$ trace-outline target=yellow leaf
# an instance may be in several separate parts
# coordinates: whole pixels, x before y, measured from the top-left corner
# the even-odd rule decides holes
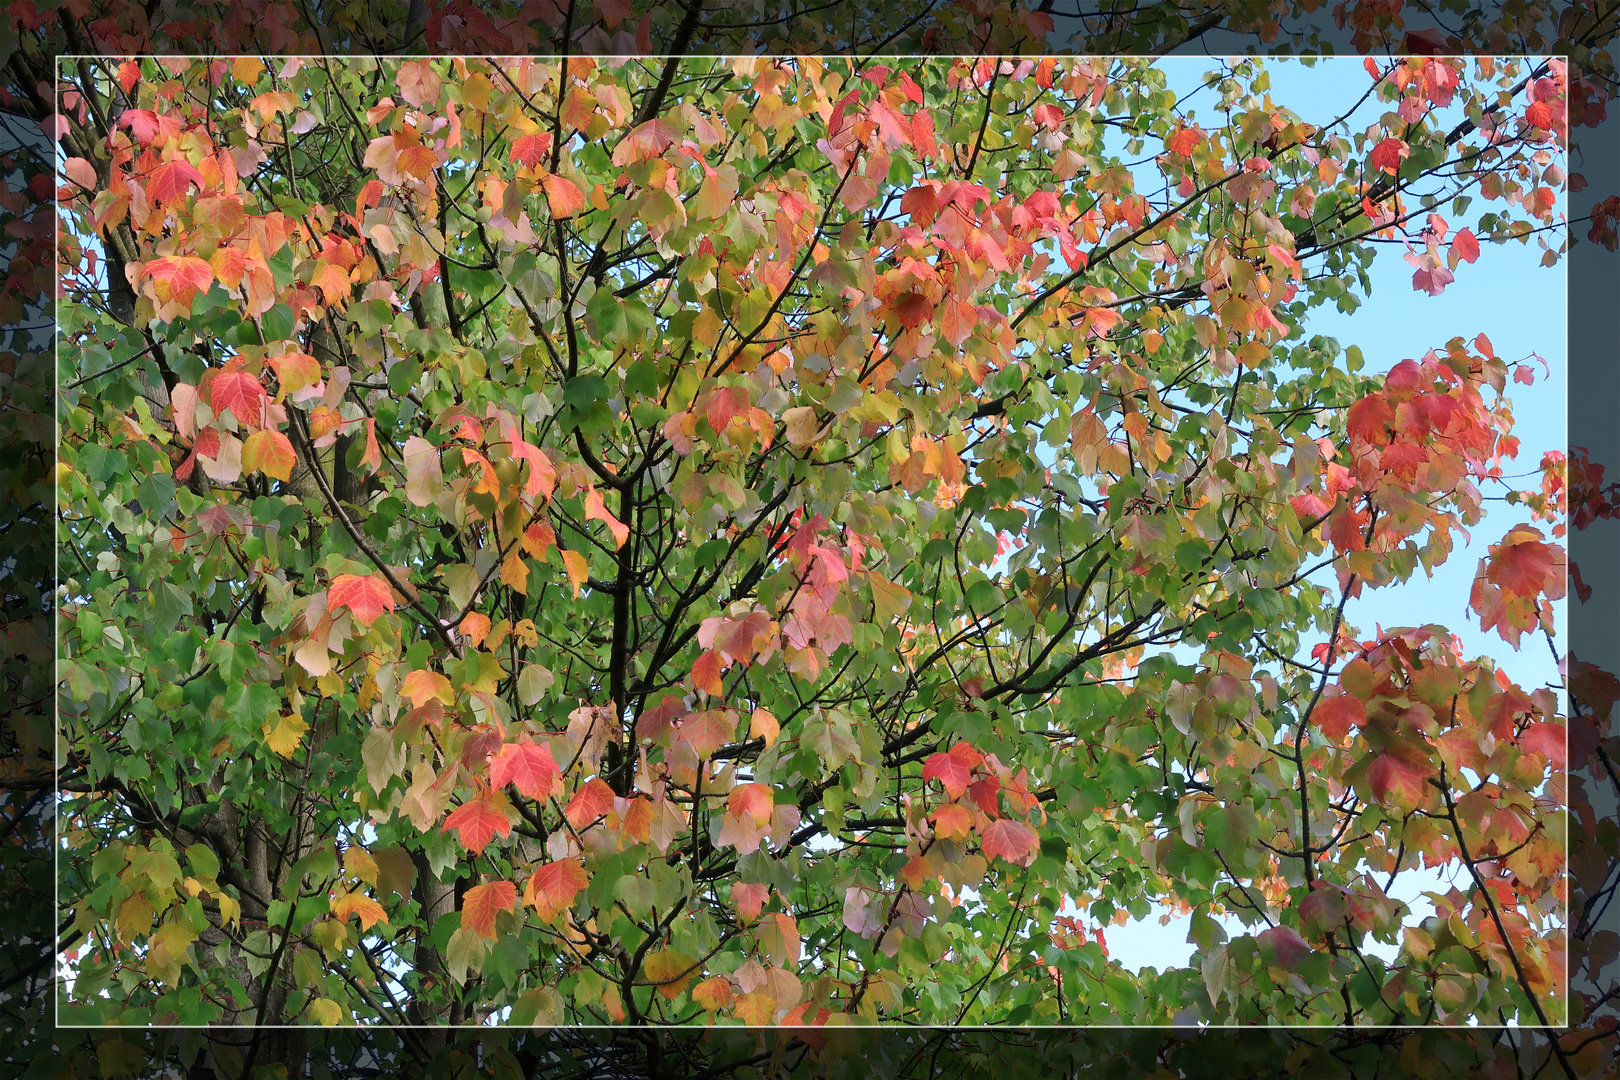
[[[644,972],[648,981],[655,983],[660,994],[672,1000],[680,994],[696,974],[697,965],[691,956],[672,950],[664,950],[648,955],[645,959]]]
[[[265,723],[262,727],[266,743],[271,749],[283,758],[291,758],[298,748],[305,733],[308,729],[308,724],[301,718],[295,715],[283,714],[274,721]]]
[[[309,1003],[308,1012],[311,1019],[322,1026],[335,1026],[343,1022],[344,1016],[344,1010],[340,1004],[330,998],[317,998]]]
[[[514,549],[504,562],[502,567],[501,576],[501,581],[523,595],[527,596],[527,581],[529,569],[521,555]]]
[[[222,891],[216,891],[212,894],[218,905],[222,924],[239,925],[241,910],[239,901]]]
[[[252,57],[239,57],[233,61],[232,68],[233,77],[238,81],[245,84],[251,85],[257,82],[259,75],[264,71],[264,65],[259,59]]]

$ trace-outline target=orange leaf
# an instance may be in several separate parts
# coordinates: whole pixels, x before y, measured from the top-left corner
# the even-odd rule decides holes
[[[732,990],[729,982],[724,976],[713,976],[696,985],[691,992],[692,1000],[711,1014],[732,1004]]]
[[[341,607],[347,607],[358,621],[367,626],[375,622],[384,610],[392,612],[395,606],[392,590],[384,580],[374,575],[341,574],[334,579],[328,592],[328,608],[334,612]]]
[[[435,698],[447,705],[454,705],[454,695],[448,678],[439,672],[424,669],[409,672],[401,684],[400,693],[411,701],[413,707],[419,708],[426,702]]]
[[[957,803],[946,803],[937,808],[932,816],[936,833],[942,837],[949,838],[966,837],[970,834],[973,818],[971,813],[968,809]]]
[[[952,799],[958,798],[966,791],[971,778],[971,767],[964,763],[962,756],[946,753],[935,753],[930,756],[925,763],[922,775],[924,782],[935,779],[940,781]]]
[[[556,174],[547,174],[541,182],[548,204],[552,219],[563,219],[571,217],[580,212],[586,204],[585,194],[573,180]]]
[[[680,994],[695,975],[699,966],[693,958],[681,952],[665,949],[645,956],[643,971],[647,981],[657,984],[657,990],[662,996],[672,1000]]]
[[[496,936],[495,929],[496,918],[499,912],[514,910],[516,898],[516,887],[511,881],[498,880],[481,884],[468,889],[463,899],[462,916],[462,925],[471,928],[482,937],[493,940]]]
[[[763,825],[769,822],[774,806],[773,790],[768,784],[748,783],[733,788],[728,797],[728,811],[740,819],[746,815],[752,817],[756,825]]]
[[[490,778],[493,786],[500,788],[512,782],[524,796],[534,799],[543,799],[562,793],[561,772],[547,747],[527,741],[505,745],[490,761]]]
[[[599,492],[593,488],[586,494],[584,502],[585,512],[585,520],[600,520],[607,526],[614,539],[616,548],[622,548],[628,539],[629,528],[610,513],[604,506]]]
[[[481,853],[496,833],[504,838],[510,834],[512,825],[508,812],[510,805],[498,792],[491,791],[461,805],[446,818],[441,831],[457,830],[462,844],[475,853]]]
[[[1358,727],[1366,726],[1367,718],[1363,702],[1358,698],[1345,694],[1332,697],[1325,697],[1318,702],[1313,715],[1325,735],[1336,742],[1341,740],[1347,735],[1352,724]]]
[[[256,378],[244,372],[222,371],[213,378],[209,385],[209,406],[217,414],[229,409],[238,420],[244,424],[257,426],[260,417],[262,405],[266,399],[264,389]]]
[[[300,351],[269,357],[267,362],[276,371],[280,392],[278,399],[303,388],[316,385],[321,379],[321,370],[318,360],[312,355]]]
[[[362,931],[368,931],[379,921],[385,923],[389,921],[386,912],[378,902],[358,892],[351,892],[333,901],[331,905],[331,914],[341,921],[347,922],[351,915],[359,915]]]
[[[708,758],[717,750],[731,741],[735,732],[736,714],[730,710],[718,709],[698,712],[684,717],[675,729],[674,738],[684,741],[691,745],[698,758]]]
[[[521,539],[524,550],[531,557],[541,560],[545,559],[550,549],[555,546],[556,539],[554,531],[548,523],[536,522],[527,527]]]
[[[581,587],[588,579],[588,562],[584,554],[578,551],[569,549],[559,549],[561,553],[568,576],[573,589],[574,598],[578,598]]]
[[[278,480],[287,481],[297,458],[292,446],[287,437],[279,432],[266,429],[251,433],[244,442],[241,459],[243,470],[248,471],[259,471]]]
[[[546,864],[536,869],[526,884],[524,902],[535,908],[543,921],[552,922],[571,905],[576,895],[588,885],[588,876],[580,858],[567,858]]]
[[[600,778],[593,778],[580,787],[565,808],[565,816],[576,830],[582,829],[613,810],[615,795],[611,787]]]
[[[461,621],[457,629],[475,648],[481,644],[488,634],[491,627],[491,621],[487,616],[477,612],[469,612]]]
[[[703,690],[712,696],[718,697],[723,694],[723,685],[721,675],[723,668],[723,659],[719,651],[711,649],[703,653],[695,663],[692,672],[692,684],[694,688]]]

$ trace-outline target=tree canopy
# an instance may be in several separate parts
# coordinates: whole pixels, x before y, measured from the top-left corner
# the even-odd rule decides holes
[[[1569,935],[1592,932],[1566,888],[1566,768],[1602,753],[1600,724],[1429,624],[1378,632],[1347,623],[1346,602],[1437,566],[1513,469],[1511,387],[1536,373],[1475,335],[1376,360],[1310,329],[1314,307],[1357,308],[1375,244],[1405,242],[1415,289],[1436,294],[1470,271],[1483,243],[1536,243],[1560,259],[1571,79],[1560,60],[1369,59],[1362,99],[1307,118],[1272,96],[1266,60],[1216,61],[1187,97],[1150,58],[450,58],[94,58],[59,69],[59,459],[62,1023],[207,1026],[216,1069],[299,1061],[309,1036],[259,1025],[731,1025],[791,1027],[811,1055],[843,1024],[1566,1024],[1591,1007],[1568,989]],[[1549,454],[1526,501],[1538,522],[1508,530],[1478,569],[1472,610],[1511,647],[1554,647],[1569,481],[1602,513],[1601,480]],[[1108,927],[1166,909],[1183,918],[1197,950],[1188,968],[1132,973],[1107,957]],[[1420,921],[1388,894],[1403,872],[1455,867],[1458,884]],[[1545,1055],[1570,1075],[1603,1068],[1600,1039]],[[448,1045],[442,1027],[402,1032],[402,1051],[426,1060]],[[1332,1052],[1300,1041],[1292,1069]],[[1613,683],[1580,670],[1584,700]]]

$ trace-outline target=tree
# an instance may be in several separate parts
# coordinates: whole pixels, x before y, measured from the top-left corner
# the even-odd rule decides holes
[[[65,352],[65,612],[69,934],[88,934],[75,965],[74,1016],[189,1022],[471,1020],[511,1005],[514,1018],[822,1022],[853,1015],[998,1022],[1275,1015],[1381,1023],[1475,1014],[1558,1020],[1562,920],[1541,920],[1561,868],[1557,706],[1456,655],[1433,628],[1365,641],[1342,625],[1342,598],[1441,559],[1506,447],[1505,364],[1484,341],[1442,343],[1385,374],[1292,331],[1316,302],[1351,303],[1368,242],[1411,224],[1419,287],[1441,289],[1470,246],[1550,226],[1537,152],[1557,152],[1558,71],[1387,63],[1367,80],[1420,116],[1444,94],[1477,101],[1496,140],[1406,117],[1379,132],[1316,130],[1261,100],[1263,68],[1245,63],[1224,74],[1230,125],[1208,131],[1180,121],[1157,70],[1143,63],[604,62],[566,64],[87,64],[64,101]],[[1154,894],[1187,905],[1202,935],[1201,969],[1137,981],[1106,965],[1098,923]],[[1402,850],[1465,860],[1476,885],[1389,966],[1357,950],[1397,927],[1378,865]],[[1536,626],[1564,577],[1547,537],[1511,534],[1480,578],[1481,616],[1512,638]],[[1505,195],[1491,221],[1429,219],[1426,186]],[[1127,123],[1168,182],[1141,194],[1100,133]],[[242,1033],[244,1063],[296,1058],[289,1036]],[[1220,943],[1214,905],[1252,911],[1252,932]],[[130,273],[128,295],[95,296],[97,263]],[[1338,587],[1319,589],[1303,572],[1331,556]],[[1315,628],[1332,643],[1309,662],[1299,640]]]

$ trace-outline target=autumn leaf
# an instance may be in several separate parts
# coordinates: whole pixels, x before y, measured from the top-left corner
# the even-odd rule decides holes
[[[578,893],[588,885],[589,879],[580,859],[567,858],[545,864],[537,868],[526,883],[524,895],[525,903],[535,908],[543,922],[552,923],[571,905]]]
[[[1366,711],[1361,700],[1346,693],[1322,698],[1315,707],[1312,718],[1316,721],[1325,735],[1335,742],[1343,741],[1352,726],[1361,727],[1366,725]]]
[[[643,961],[643,973],[647,981],[655,984],[659,994],[671,1000],[679,996],[696,975],[698,966],[693,958],[684,953],[673,950],[665,949],[648,954]]]
[[[411,702],[413,707],[419,708],[431,700],[437,700],[446,705],[454,705],[455,699],[450,681],[441,673],[426,669],[419,669],[408,673],[400,684],[400,693]]]
[[[251,433],[243,443],[241,460],[244,471],[259,471],[278,480],[285,481],[289,479],[297,458],[291,443],[284,434],[267,429]]]
[[[539,133],[519,136],[512,141],[510,152],[510,160],[516,164],[528,167],[539,166],[550,152],[552,137],[550,133]]]
[[[372,625],[385,610],[393,612],[395,605],[392,589],[385,581],[374,575],[339,574],[334,578],[328,590],[328,607],[335,612],[339,608],[348,608],[358,622],[367,626]]]
[[[496,791],[488,791],[465,803],[449,814],[441,827],[441,832],[456,830],[463,845],[476,854],[481,853],[495,835],[508,836],[512,827],[510,803]]]
[[[1012,818],[1002,818],[991,823],[981,830],[981,846],[987,858],[1000,857],[1015,865],[1028,866],[1034,859],[1040,845],[1039,837],[1034,830],[1027,825]]]
[[[385,909],[375,900],[358,892],[349,892],[331,902],[331,915],[341,922],[345,922],[352,916],[359,916],[362,931],[368,931],[378,922],[389,923]]]
[[[501,788],[512,782],[524,796],[534,799],[545,799],[562,793],[563,788],[560,771],[548,747],[525,740],[504,745],[490,760],[490,780],[493,787]]]
[[[572,217],[584,209],[586,202],[585,194],[573,179],[555,174],[548,174],[540,181],[546,197],[550,214],[553,219],[564,219]]]
[[[301,717],[291,714],[282,714],[272,722],[266,722],[262,727],[266,743],[275,753],[284,758],[291,758],[296,753],[304,734],[308,729],[308,725]]]
[[[570,800],[564,810],[565,817],[576,830],[582,830],[598,819],[612,812],[616,795],[606,782],[599,778],[592,778],[582,785]]]
[[[583,553],[570,549],[559,549],[564,563],[567,575],[573,589],[573,595],[577,600],[581,588],[588,580],[589,573],[587,560]]]
[[[707,693],[712,697],[719,697],[723,695],[724,689],[722,679],[724,664],[723,655],[717,650],[711,649],[702,653],[694,664],[691,674],[692,686]]]
[[[496,936],[495,927],[497,915],[503,911],[513,911],[516,899],[516,887],[511,881],[497,880],[483,883],[468,889],[462,900],[462,925],[471,928],[482,937],[493,940]]]
[[[769,885],[736,882],[731,885],[730,893],[732,900],[737,906],[739,914],[746,920],[751,921],[758,917],[769,894]]]
[[[751,817],[756,824],[766,824],[770,820],[774,803],[773,789],[767,784],[750,783],[738,785],[728,795],[728,812],[739,818]]]

